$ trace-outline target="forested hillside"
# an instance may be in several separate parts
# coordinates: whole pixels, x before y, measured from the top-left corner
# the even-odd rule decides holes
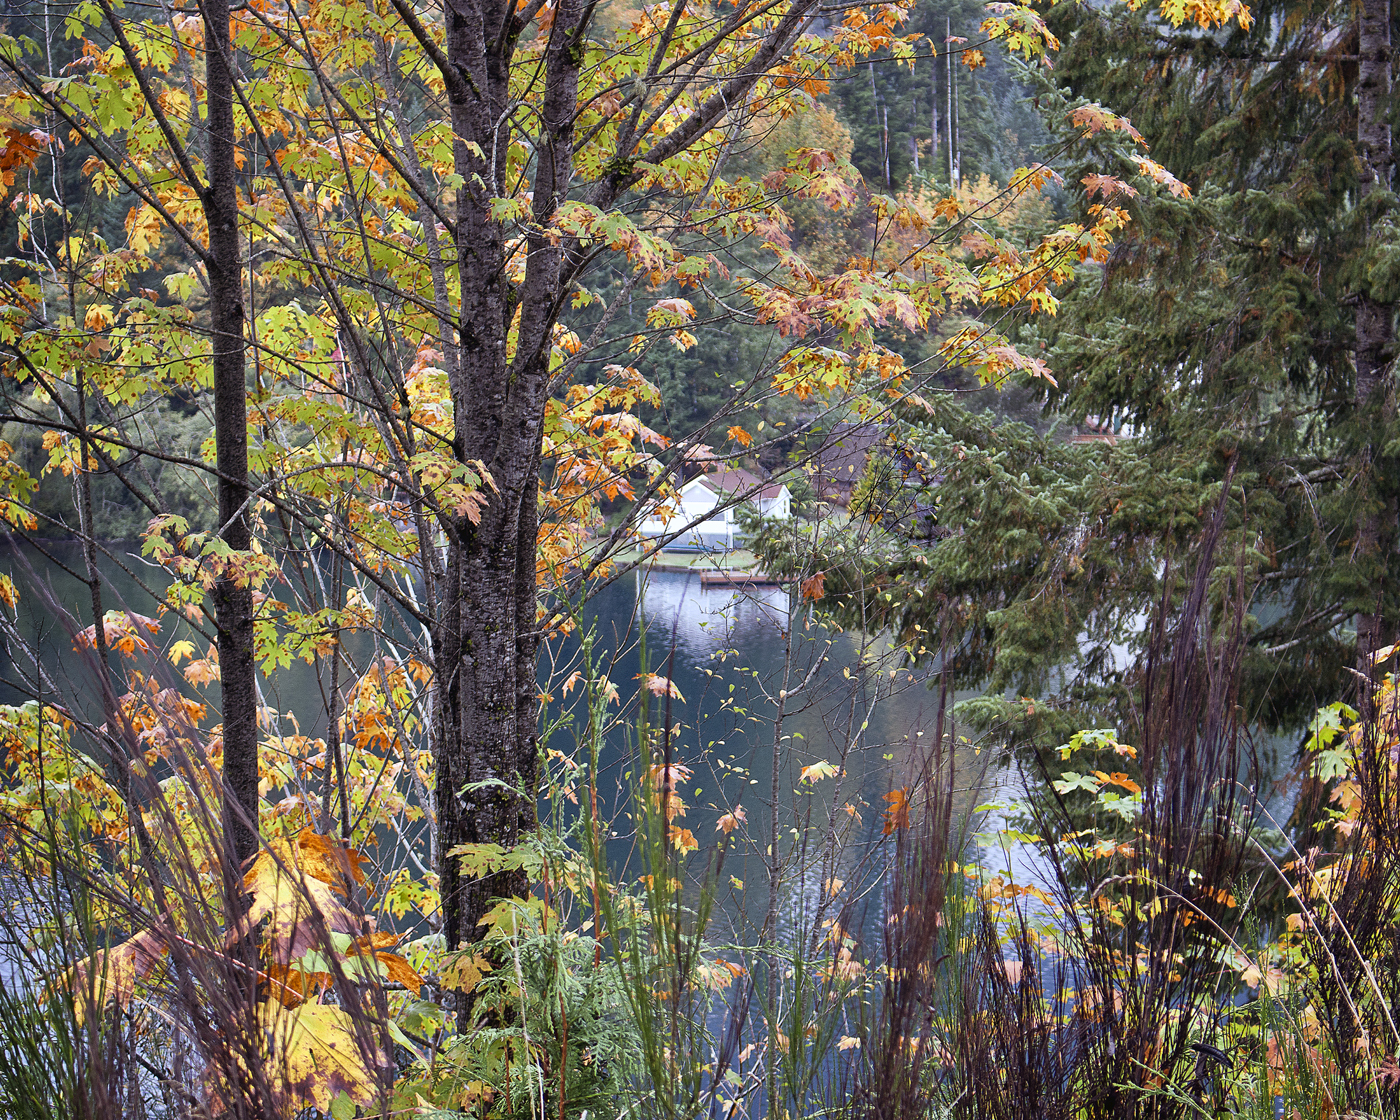
[[[1149,13],[1054,11],[1048,21],[1064,45],[1052,70],[1028,71],[1029,91],[1052,132],[1045,145],[1068,186],[1121,207],[1131,216],[1104,265],[1083,270],[1064,293],[1057,316],[1017,323],[1013,333],[1024,350],[1044,356],[1057,381],[1036,383],[1047,416],[1061,419],[1060,437],[1041,441],[1029,429],[996,429],[950,399],[905,411],[897,440],[928,453],[943,472],[925,500],[938,505],[947,538],[930,550],[903,554],[896,568],[917,586],[968,596],[966,678],[1036,695],[1069,663],[1076,700],[1098,705],[1125,670],[1106,651],[1133,642],[1138,620],[1161,592],[1161,572],[1190,561],[1187,543],[1227,474],[1240,489],[1220,578],[1241,580],[1249,607],[1240,699],[1263,727],[1296,729],[1322,702],[1347,691],[1349,670],[1367,659],[1353,626],[1393,635],[1396,621],[1394,390],[1388,375],[1357,381],[1378,342],[1359,333],[1362,309],[1394,307],[1395,230],[1388,187],[1359,203],[1368,172],[1357,141],[1358,103],[1349,99],[1358,31],[1335,11],[1256,7],[1254,24],[1212,37],[1184,33]],[[1121,106],[1145,143],[1106,131],[1083,143],[1066,124],[1078,105]],[[903,628],[929,624],[928,609],[899,594],[859,607]],[[1147,150],[1189,189],[1140,192],[1131,176]],[[1130,438],[1072,448],[1064,439],[1086,422]],[[1025,542],[1019,560],[1007,556],[1007,539]],[[1125,186],[1101,183],[1104,169],[1124,177]]]

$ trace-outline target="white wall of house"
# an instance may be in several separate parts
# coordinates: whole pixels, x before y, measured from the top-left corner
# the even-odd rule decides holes
[[[737,508],[715,509],[725,498],[710,475],[702,475],[683,485],[678,494],[679,501],[669,511],[654,512],[643,521],[639,530],[642,536],[653,539],[681,533],[666,547],[676,549],[734,549],[737,533],[741,532]],[[791,495],[785,486],[779,486],[776,492],[753,498],[753,505],[762,516],[787,520],[791,515]],[[682,528],[698,520],[698,524],[682,533]]]
[[[759,513],[763,516],[781,520],[785,520],[791,517],[791,497],[790,493],[785,485],[781,485],[776,494],[768,497],[759,497],[754,503]]]
[[[639,531],[644,537],[653,538],[671,536],[698,519],[703,519],[665,547],[691,549],[734,548],[734,533],[738,527],[734,509],[730,508],[714,512],[722,497],[705,476],[699,476],[679,488],[679,502],[668,512],[655,513],[643,521]]]

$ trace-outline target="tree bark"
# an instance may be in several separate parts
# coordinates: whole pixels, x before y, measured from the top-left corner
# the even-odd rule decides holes
[[[449,553],[450,606],[437,633],[439,673],[452,674],[442,685],[436,762],[443,929],[449,948],[474,939],[491,898],[526,894],[529,882],[521,871],[467,880],[447,851],[465,842],[511,845],[535,827],[538,778],[536,577],[537,489],[553,327],[562,306],[564,250],[543,233],[572,181],[580,44],[588,10],[582,0],[560,0],[544,57],[543,126],[536,157],[533,210],[524,279],[516,286],[507,277],[503,228],[490,215],[490,197],[505,195],[506,130],[499,126],[509,100],[509,64],[519,30],[514,5],[491,1],[448,5],[446,56],[458,80],[448,82],[457,169],[466,184],[458,198],[457,242],[462,300],[457,362],[449,372],[456,422],[455,453],[464,464],[484,463],[494,487],[478,524],[461,517],[452,527]],[[516,353],[508,362],[504,341],[519,308]]]
[[[251,543],[249,508],[243,289],[238,216],[233,56],[228,0],[201,0],[206,32],[207,184],[200,195],[208,227],[210,315],[220,536],[234,553],[247,553]],[[218,579],[213,592],[222,688],[224,805],[225,832],[239,861],[246,859],[257,851],[257,718],[252,589],[247,578],[227,569]]]
[[[1366,289],[1357,296],[1355,319],[1355,400],[1365,435],[1362,456],[1364,510],[1356,541],[1356,557],[1363,570],[1374,569],[1377,602],[1357,613],[1357,669],[1372,686],[1362,685],[1361,710],[1368,713],[1374,688],[1375,654],[1387,638],[1379,597],[1384,584],[1384,556],[1395,547],[1396,510],[1376,492],[1378,448],[1372,435],[1394,414],[1395,398],[1393,376],[1394,338],[1394,307],[1375,300]],[[1393,169],[1391,128],[1389,117],[1392,79],[1390,65],[1391,0],[1363,0],[1360,6],[1357,139],[1361,173],[1360,205],[1375,191],[1391,189]],[[1363,217],[1363,235],[1369,243],[1372,222]]]
[[[540,128],[532,147],[532,212],[524,230],[524,276],[509,278],[506,229],[491,217],[490,200],[512,193],[506,179],[510,65],[519,37],[528,25],[514,4],[496,0],[447,0],[444,40],[440,48],[404,0],[390,0],[443,74],[454,136],[454,165],[460,180],[454,236],[461,297],[459,316],[440,325],[455,418],[454,456],[474,471],[483,465],[491,478],[482,491],[490,500],[477,523],[464,516],[444,521],[447,549],[441,613],[433,631],[437,830],[443,934],[449,950],[480,938],[479,924],[493,898],[525,895],[530,885],[524,872],[501,872],[474,879],[463,876],[452,850],[463,843],[515,844],[536,827],[538,790],[537,577],[538,489],[553,334],[572,284],[593,257],[575,241],[550,235],[550,224],[574,183],[574,127],[585,36],[597,0],[557,0],[540,70]],[[644,174],[637,162],[659,164],[689,149],[747,98],[755,83],[778,63],[815,17],[816,0],[799,0],[771,27],[744,66],[729,74],[685,119],[659,136],[652,129],[657,104],[643,93],[659,75],[685,5],[676,0],[669,24],[656,38],[652,63],[617,137],[615,155],[581,195],[605,212]],[[720,34],[737,34],[750,17],[736,9]],[[508,359],[505,344],[514,323],[516,347]]]

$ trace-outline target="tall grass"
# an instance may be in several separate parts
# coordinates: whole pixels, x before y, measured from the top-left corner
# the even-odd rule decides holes
[[[3,895],[0,924],[0,1114],[18,1120],[86,1120],[121,1115],[142,1092],[139,1068],[131,1061],[130,1030],[100,1030],[79,1021],[72,1001],[44,987],[41,977],[62,975],[95,949],[95,931],[84,878],[69,875],[51,859],[36,861],[32,844],[13,845],[7,872],[0,884]],[[50,852],[57,842],[52,830],[43,839]]]

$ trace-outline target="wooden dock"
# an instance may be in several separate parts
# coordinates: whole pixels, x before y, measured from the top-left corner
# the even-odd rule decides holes
[[[777,586],[780,581],[759,570],[748,570],[728,569],[726,570],[702,570],[700,574],[702,587],[746,587]]]

